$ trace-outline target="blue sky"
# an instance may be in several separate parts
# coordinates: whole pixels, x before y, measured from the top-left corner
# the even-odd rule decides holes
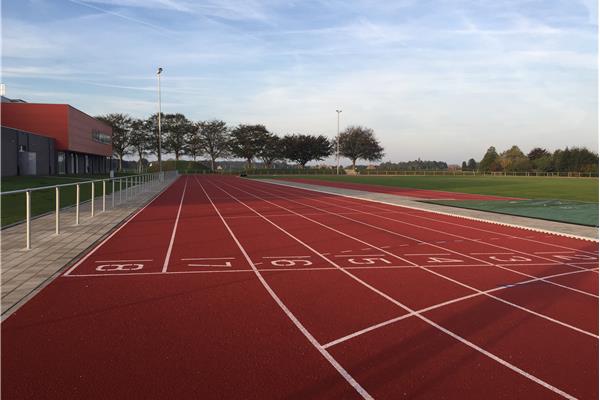
[[[271,132],[336,135],[336,108],[342,108],[341,127],[358,123],[373,128],[386,150],[385,160],[433,159],[456,163],[471,157],[479,159],[490,144],[502,151],[515,143],[525,151],[539,145],[553,149],[566,146],[598,147],[597,2],[593,0],[556,1],[500,0],[295,1],[95,0],[7,0],[2,2],[2,78],[8,96],[34,102],[66,102],[92,115],[122,111],[142,118],[156,111],[156,66],[163,66],[163,112],[181,112],[195,120],[218,118],[230,123],[264,123]]]

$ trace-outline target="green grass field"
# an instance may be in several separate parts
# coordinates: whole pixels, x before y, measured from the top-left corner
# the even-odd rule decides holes
[[[293,176],[279,175],[281,176],[252,176],[256,178],[298,177],[330,181],[334,181],[392,186],[421,189],[441,190],[445,191],[515,197],[531,199],[549,199],[572,200],[598,203],[598,178],[569,178],[547,177],[515,177],[493,176],[342,176],[319,175]]]
[[[44,177],[12,177],[2,178],[1,183],[1,191],[4,192],[28,188],[49,186],[89,181],[89,180],[107,178],[107,175],[100,175],[96,176],[74,177],[57,177],[52,176]],[[0,214],[1,212],[0,225],[3,227],[21,221],[25,219],[25,193],[5,195],[1,195]],[[31,206],[32,216],[43,214],[55,210],[55,192],[53,188],[48,190],[41,190],[32,192]],[[70,206],[75,204],[76,198],[76,186],[68,186],[60,189],[60,198],[61,208]],[[91,195],[91,184],[87,183],[80,186],[80,199],[82,202],[90,199]],[[95,182],[95,196],[102,195],[102,182]],[[107,193],[111,193],[112,185],[107,182]]]

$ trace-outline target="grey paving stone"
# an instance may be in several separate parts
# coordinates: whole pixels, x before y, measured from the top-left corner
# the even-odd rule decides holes
[[[127,203],[114,208],[107,208],[106,213],[96,209],[96,215],[92,218],[87,214],[90,210],[89,204],[84,204],[80,209],[80,225],[74,226],[75,208],[63,210],[61,214],[61,235],[55,235],[55,214],[39,217],[31,221],[32,250],[25,250],[25,225],[21,224],[1,231],[0,247],[2,251],[0,257],[1,287],[2,297],[1,306],[3,319],[9,315],[40,289],[40,285],[68,264],[83,251],[92,245],[122,221],[171,184],[174,179],[169,179],[163,183],[154,185],[147,192],[141,192]],[[99,198],[96,198],[97,204],[101,204]]]

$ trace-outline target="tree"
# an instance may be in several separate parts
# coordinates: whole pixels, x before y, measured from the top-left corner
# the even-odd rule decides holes
[[[211,162],[211,170],[215,172],[215,162],[217,158],[227,155],[229,150],[230,138],[229,129],[224,121],[216,120],[212,120],[210,121],[203,121],[196,124],[197,142],[188,143],[191,146],[197,146],[198,154],[203,153],[209,155]]]
[[[563,150],[556,150],[553,155],[554,167],[554,171],[565,172],[594,172],[598,171],[598,155],[595,153],[590,151],[586,148],[580,148],[576,147],[572,148],[567,147]]]
[[[285,158],[285,152],[284,152],[282,139],[274,134],[269,133],[265,138],[265,142],[263,148],[259,151],[258,156],[263,162],[267,168],[271,168],[275,160],[279,160]]]
[[[500,164],[505,171],[525,171],[529,170],[531,165],[527,156],[525,156],[518,146],[514,145],[511,148],[503,152],[500,156]]]
[[[296,135],[286,135],[282,140],[285,158],[298,163],[303,169],[307,163],[314,160],[320,160],[332,154],[333,146],[331,142],[326,137],[322,135],[317,136],[313,135]]]
[[[546,149],[538,147],[536,147],[529,152],[527,156],[530,161],[533,161],[543,157],[551,156],[551,155]]]
[[[187,139],[191,131],[195,129],[193,125],[183,114],[178,113],[176,114],[167,114],[164,119],[162,127],[165,133],[164,149],[169,153],[174,153],[176,162],[187,150]]]
[[[462,162],[461,170],[463,171],[467,171],[468,169],[467,162],[465,161]]]
[[[495,147],[491,146],[486,152],[483,158],[479,164],[479,169],[483,171],[498,171],[501,167],[499,161],[499,157],[496,151]]]
[[[245,125],[241,124],[231,132],[231,139],[229,148],[233,155],[242,158],[246,160],[246,166],[249,170],[252,164],[252,160],[260,153],[265,143],[265,140],[269,133],[264,125]]]
[[[149,117],[146,121],[148,127],[151,135],[149,146],[149,151],[157,156],[160,165],[162,158],[162,152],[166,148],[164,147],[165,137],[165,131],[162,122],[165,118],[165,114],[161,112],[161,151],[159,151],[158,132],[158,112]]]
[[[349,126],[344,132],[340,133],[339,141],[340,145],[340,154],[352,160],[352,168],[355,169],[357,160],[362,159],[370,161],[380,160],[384,154],[384,150],[380,145],[377,139],[375,138],[373,130],[362,126]]]
[[[152,143],[153,139],[152,134],[152,127],[148,120],[136,119],[132,121],[131,128],[130,144],[138,156],[138,172],[142,173],[142,162],[148,151],[152,149]]]
[[[112,113],[105,115],[97,116],[96,118],[101,121],[112,127],[112,142],[113,152],[119,159],[118,171],[122,171],[122,165],[123,157],[130,153],[130,138],[132,119],[128,114]]]
[[[470,158],[467,163],[468,170],[475,171],[477,168],[477,163],[474,158]]]

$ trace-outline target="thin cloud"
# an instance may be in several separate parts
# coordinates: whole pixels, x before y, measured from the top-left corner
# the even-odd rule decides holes
[[[166,33],[173,33],[173,31],[157,25],[150,23],[146,21],[128,16],[124,14],[98,7],[87,2],[76,0],[67,0],[72,3],[76,4],[96,10],[106,14],[118,17],[144,26],[151,29]]]

